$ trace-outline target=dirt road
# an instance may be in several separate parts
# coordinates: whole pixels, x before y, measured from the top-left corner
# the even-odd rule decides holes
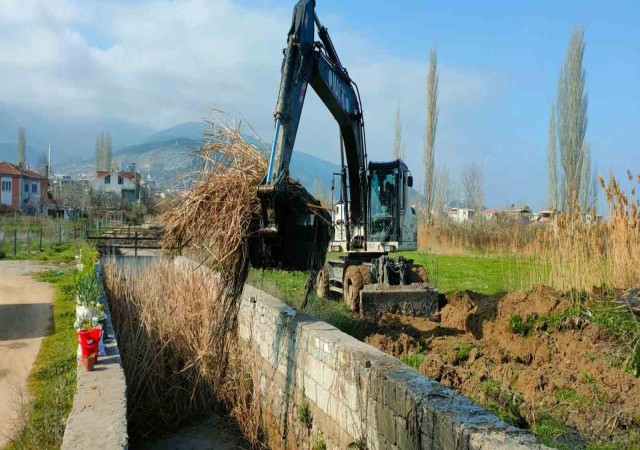
[[[14,432],[22,397],[26,392],[26,381],[44,336],[46,336],[51,324],[53,308],[53,288],[46,283],[38,282],[32,278],[32,274],[45,268],[42,264],[25,261],[0,261],[0,449],[5,445],[10,435]]]

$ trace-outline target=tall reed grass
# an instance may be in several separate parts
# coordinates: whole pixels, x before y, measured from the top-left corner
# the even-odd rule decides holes
[[[559,214],[555,224],[538,233],[533,252],[541,260],[533,276],[535,281],[544,283],[563,290],[571,289],[590,290],[594,287],[604,286],[622,289],[640,287],[640,222],[639,201],[636,195],[636,184],[640,185],[640,173],[635,180],[631,172],[628,172],[629,187],[626,192],[613,176],[607,184],[601,176],[600,184],[604,191],[610,214],[607,220],[596,222],[585,220],[585,216],[576,205],[573,215]]]
[[[572,214],[556,213],[552,222],[541,224],[525,224],[505,218],[490,221],[479,218],[466,223],[456,223],[446,220],[422,223],[419,230],[419,245],[432,251],[453,254],[484,253],[495,255],[515,255],[525,261],[530,270],[522,272],[521,286],[525,287],[535,283],[545,284],[561,290],[590,290],[595,286],[604,286],[621,289],[640,287],[640,200],[636,192],[640,186],[640,174],[635,176],[628,171],[628,185],[625,189],[613,176],[607,184],[601,176],[599,181],[605,195],[609,213],[607,219],[594,221],[594,211],[584,212],[576,205]]]
[[[422,221],[419,227],[418,236],[419,247],[425,249],[427,248],[436,253],[463,254],[471,252],[478,253],[488,253],[496,255],[524,253],[536,239],[536,228],[506,217],[499,217],[490,221],[481,217],[477,217],[467,222],[457,223],[447,218],[436,220],[430,222]]]
[[[140,267],[118,263],[112,260],[104,264],[105,283],[128,386],[128,418],[130,431],[141,436],[163,434],[195,420],[203,412],[218,410],[230,411],[249,441],[256,446],[261,442],[260,408],[255,389],[253,367],[248,351],[235,340],[235,321],[223,312],[222,283],[210,270],[181,267],[170,261],[163,261]]]

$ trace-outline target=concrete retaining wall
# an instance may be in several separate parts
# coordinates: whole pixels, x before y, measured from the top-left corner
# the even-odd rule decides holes
[[[76,449],[128,449],[128,440],[126,416],[126,383],[114,330],[111,321],[111,316],[103,289],[102,295],[107,316],[107,332],[110,338],[105,343],[106,356],[99,357],[99,361],[92,372],[85,371],[79,359],[77,369],[77,388],[71,412],[68,419],[61,449],[65,450]],[[102,287],[102,278],[99,264],[96,269]]]
[[[259,383],[265,414],[266,429],[270,448],[322,448],[323,442],[326,448],[409,449],[544,449],[530,433],[511,427],[471,401],[403,364],[396,359],[339,331],[331,325],[299,312],[266,293],[247,285],[244,290],[239,317],[239,336],[253,348],[255,377]]]

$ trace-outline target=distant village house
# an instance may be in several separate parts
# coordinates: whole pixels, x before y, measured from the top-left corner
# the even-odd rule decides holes
[[[46,203],[48,192],[47,179],[36,172],[9,162],[0,162],[0,204],[3,208],[26,214],[36,214],[41,212],[41,208]]]
[[[97,171],[96,179],[91,182],[91,186],[94,191],[99,192],[112,193],[117,195],[123,202],[125,206],[129,206],[140,199],[141,189],[141,177],[139,173],[135,171],[135,166],[129,171]]]
[[[448,210],[448,216],[452,221],[460,223],[472,220],[475,215],[476,210],[467,208],[459,208],[455,207]]]

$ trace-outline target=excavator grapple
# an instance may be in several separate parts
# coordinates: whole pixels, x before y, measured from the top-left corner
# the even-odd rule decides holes
[[[286,270],[318,270],[324,265],[329,244],[333,232],[330,213],[322,207],[318,201],[299,185],[286,182],[276,188],[269,186],[260,186],[258,193],[261,203],[262,217],[253,224],[249,245],[250,264],[257,268],[276,268]]]

